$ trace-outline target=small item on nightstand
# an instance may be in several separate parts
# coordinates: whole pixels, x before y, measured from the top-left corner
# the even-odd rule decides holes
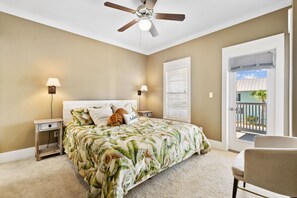
[[[35,156],[37,161],[38,161],[43,157],[59,153],[60,153],[61,156],[63,153],[62,139],[63,133],[63,119],[59,118],[55,118],[57,119],[34,120],[35,128],[35,147],[36,151]],[[43,132],[47,132],[50,133],[50,131],[55,131],[55,136],[57,136],[58,140],[57,144],[46,148],[42,149],[39,148],[39,133]]]
[[[139,116],[142,116],[151,118],[152,116],[152,111],[138,111]]]

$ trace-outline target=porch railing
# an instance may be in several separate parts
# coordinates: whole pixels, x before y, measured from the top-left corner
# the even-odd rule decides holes
[[[239,131],[250,132],[262,134],[266,134],[267,116],[267,110],[266,103],[244,103],[238,102],[236,106],[236,130]]]

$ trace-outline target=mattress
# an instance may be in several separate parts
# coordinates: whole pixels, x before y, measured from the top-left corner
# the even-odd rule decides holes
[[[105,126],[98,127],[94,125],[80,126],[69,123],[65,128],[63,144],[66,152],[78,171],[89,185],[89,189],[87,193],[87,197],[100,197],[121,198],[132,188],[142,182],[162,171],[188,158],[194,154],[205,154],[211,150],[210,145],[201,128],[192,124],[153,118],[140,117],[138,122],[130,125],[123,125],[115,127]]]

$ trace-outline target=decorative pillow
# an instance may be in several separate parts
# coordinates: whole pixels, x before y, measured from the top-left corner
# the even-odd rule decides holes
[[[123,114],[125,122],[125,123],[129,125],[130,124],[132,124],[138,121],[138,120],[137,116],[135,112],[134,112],[127,114]]]
[[[115,113],[109,117],[108,121],[108,125],[111,126],[118,126],[122,124],[123,122],[123,118],[119,113]]]
[[[77,109],[72,109],[71,112],[73,119],[74,124],[81,125],[81,126],[88,125],[93,125],[94,123],[91,117],[90,116],[89,112],[87,108],[75,108]]]
[[[106,104],[101,107],[101,108],[96,109],[94,108],[88,108],[89,112],[90,115],[94,123],[99,126],[106,125],[108,124],[108,119],[112,114],[112,110],[108,104]]]
[[[115,112],[119,109],[121,108],[127,111],[127,113],[131,113],[135,111],[135,109],[134,109],[132,104],[130,103],[128,103],[124,105],[120,105],[116,104],[117,105],[112,104],[113,113],[114,112]]]

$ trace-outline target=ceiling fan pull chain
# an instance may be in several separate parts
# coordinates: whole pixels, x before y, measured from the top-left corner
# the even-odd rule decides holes
[[[139,45],[142,46],[142,31],[140,29],[139,33],[140,31],[140,38],[139,36],[140,41],[139,39]]]

